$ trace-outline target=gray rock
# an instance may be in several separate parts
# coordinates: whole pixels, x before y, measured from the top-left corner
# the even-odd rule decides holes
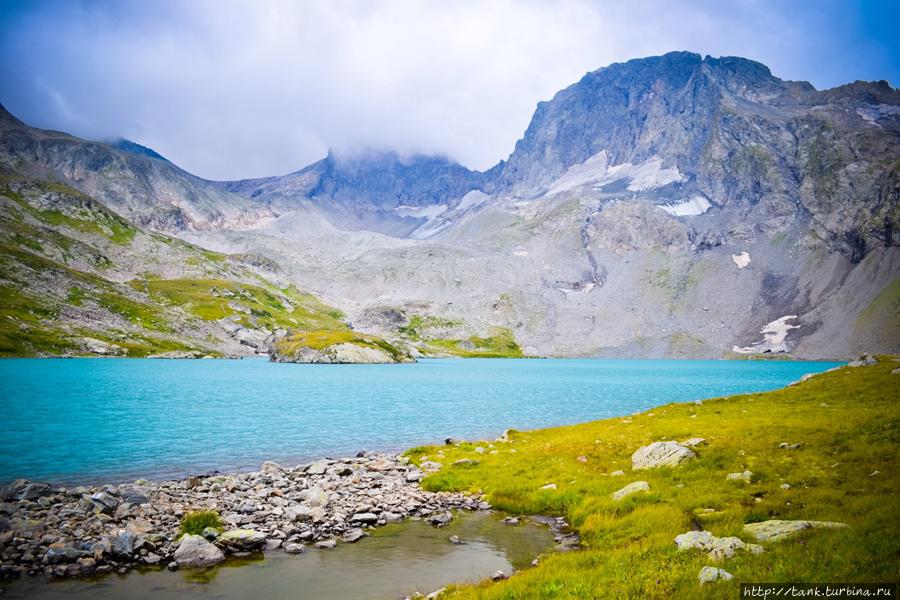
[[[837,522],[801,520],[769,520],[761,522],[745,524],[744,531],[750,534],[759,541],[766,541],[770,542],[782,540],[808,529],[821,528],[825,529],[848,528],[848,524]]]
[[[706,566],[700,570],[698,577],[700,584],[705,584],[720,581],[728,581],[733,579],[733,575],[722,569],[714,567]]]
[[[858,358],[848,363],[847,366],[852,367],[870,366],[874,365],[878,363],[877,359],[873,356],[869,354],[863,354]]]
[[[329,494],[321,488],[317,486],[314,486],[306,490],[304,495],[306,504],[311,508],[320,507],[326,507],[329,501]]]
[[[293,505],[284,509],[284,515],[290,522],[302,522],[312,520],[313,517],[312,510],[308,507],[304,505]]]
[[[64,546],[60,544],[54,544],[49,547],[45,555],[46,560],[51,564],[72,563],[83,557],[91,555],[90,553],[68,546]]]
[[[207,567],[216,564],[225,560],[225,555],[220,549],[206,540],[202,536],[196,535],[185,535],[182,538],[173,556],[178,566],[191,567]]]
[[[458,545],[463,543],[459,536],[455,535],[451,535],[448,540],[453,544],[454,544]]]
[[[291,542],[293,543],[288,543],[284,544],[284,551],[289,554],[302,554],[305,550],[305,546],[300,543],[295,543]]]
[[[93,504],[96,511],[107,514],[111,513],[115,510],[119,503],[118,499],[106,492],[99,492],[90,496],[90,500]]]
[[[367,536],[368,534],[360,528],[355,528],[346,532],[342,538],[343,542],[353,543]]]
[[[264,548],[264,551],[271,551],[279,548],[283,546],[283,541],[279,539],[267,538]]]
[[[266,545],[266,535],[257,531],[246,529],[232,529],[224,532],[217,537],[216,542],[217,545],[232,552],[252,552],[260,550]]]
[[[266,461],[261,465],[260,473],[268,475],[284,475],[284,467],[283,467],[277,463],[270,461]]]
[[[716,561],[733,557],[736,551],[741,550],[756,554],[764,551],[761,546],[754,544],[747,544],[737,537],[728,537],[720,538],[707,531],[692,531],[676,536],[674,541],[679,550],[686,550],[697,549],[708,552],[709,558]]]
[[[23,479],[19,479],[0,489],[0,500],[20,500],[33,501],[52,492],[51,486],[45,483],[33,482]]]
[[[350,519],[351,522],[356,522],[368,524],[375,524],[378,520],[378,515],[370,512],[364,512],[360,513],[355,513]]]
[[[448,524],[452,521],[452,514],[448,512],[442,512],[431,515],[428,519],[428,522],[432,525],[437,527],[441,527]]]
[[[746,470],[742,472],[730,473],[726,475],[725,480],[729,481],[741,483],[750,483],[752,480],[753,474],[750,470]]]
[[[129,504],[136,505],[142,505],[149,502],[149,491],[145,486],[131,485],[124,485],[119,487],[119,493],[123,501]]]
[[[647,481],[637,481],[631,483],[620,489],[612,493],[611,496],[613,500],[619,501],[632,494],[643,491],[647,492],[651,489]]]
[[[131,558],[134,552],[137,538],[131,531],[125,531],[114,538],[111,543],[111,553],[114,558],[121,560]]]
[[[642,447],[633,453],[632,458],[632,469],[637,470],[664,467],[672,467],[677,465],[696,456],[692,450],[674,441],[666,442],[655,442],[647,446]]]
[[[329,539],[321,541],[315,543],[315,548],[320,549],[328,549],[336,547],[337,541],[333,539]]]
[[[212,542],[216,540],[221,532],[215,528],[211,527],[205,527],[201,533],[201,536],[205,539]]]

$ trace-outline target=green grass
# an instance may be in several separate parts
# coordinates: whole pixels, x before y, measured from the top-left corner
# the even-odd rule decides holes
[[[854,328],[861,330],[871,329],[874,337],[878,340],[890,341],[900,339],[900,276],[889,283],[858,316],[854,323]]]
[[[379,337],[367,334],[346,330],[316,330],[314,331],[297,331],[277,342],[277,352],[284,356],[295,356],[304,349],[323,350],[338,344],[352,344],[358,346],[385,351],[398,361],[407,358],[407,353]]]
[[[634,416],[510,435],[511,441],[413,449],[407,453],[416,463],[426,458],[446,465],[422,482],[426,490],[484,492],[496,508],[516,514],[563,514],[582,536],[583,551],[545,555],[538,566],[518,573],[506,582],[453,587],[447,598],[511,599],[516,598],[738,598],[740,582],[897,582],[900,559],[900,513],[898,509],[898,444],[900,436],[900,374],[890,374],[900,364],[885,357],[873,367],[844,368],[774,392],[663,406]],[[763,555],[741,554],[718,565],[735,575],[734,581],[699,587],[697,574],[710,561],[702,551],[677,552],[673,538],[699,525],[717,536],[735,535],[751,541],[741,529],[745,523],[768,519],[815,519],[848,522],[849,530],[814,530],[783,542],[768,544]],[[708,441],[696,449],[699,457],[675,468],[631,472],[630,455],[640,447],[658,440],[682,440],[696,436]],[[650,491],[614,503],[610,493],[637,479],[649,482]],[[725,482],[725,474],[746,469],[755,473],[752,484]],[[799,450],[778,449],[780,442],[802,443]],[[480,462],[464,467],[451,465],[462,457]],[[699,518],[695,510],[715,508],[711,516]],[[546,483],[556,483],[557,490],[539,490]],[[611,477],[608,472],[625,470],[625,477]],[[483,454],[474,453],[476,444],[486,448]]]
[[[192,511],[185,514],[181,520],[179,530],[179,537],[186,535],[201,535],[204,530],[209,527],[214,529],[220,532],[224,530],[224,524],[217,511],[203,510],[201,511]]]
[[[217,320],[237,314],[243,324],[250,324],[252,317],[258,324],[272,329],[279,328],[326,329],[345,330],[349,327],[342,321],[343,313],[324,304],[312,295],[303,293],[292,286],[282,291],[268,284],[255,285],[220,279],[146,279],[129,282],[134,289],[146,293],[162,304],[178,305],[198,318],[205,320]]]
[[[66,185],[46,182],[31,182],[33,189],[28,193],[46,194],[50,193],[62,196],[61,209],[40,209],[35,207],[21,194],[5,188],[0,193],[16,201],[21,207],[35,218],[52,228],[63,227],[84,233],[102,236],[119,245],[125,245],[131,242],[137,232],[136,228],[127,221],[92,198]]]
[[[467,358],[519,358],[525,356],[512,333],[508,328],[495,327],[488,331],[490,335],[483,337],[475,336],[470,337],[466,340],[454,339],[427,339],[422,349],[424,353],[445,354]]]

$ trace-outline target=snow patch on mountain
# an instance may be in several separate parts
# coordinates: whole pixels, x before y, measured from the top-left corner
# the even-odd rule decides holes
[[[709,200],[702,195],[696,194],[690,198],[673,204],[660,205],[661,209],[674,216],[698,216],[708,211],[712,206]]]
[[[664,168],[662,158],[654,155],[645,161],[636,165],[631,163],[624,163],[617,165],[609,165],[608,153],[604,150],[594,155],[582,162],[567,169],[548,189],[547,194],[554,194],[587,185],[596,190],[616,182],[627,181],[627,190],[634,192],[653,190],[685,179],[676,167]]]
[[[753,345],[744,347],[734,346],[732,348],[734,352],[745,354],[758,353],[770,353],[789,352],[789,347],[786,340],[789,332],[794,329],[799,329],[801,325],[792,325],[787,322],[798,318],[798,315],[787,315],[773,321],[764,326],[760,331],[764,336],[763,340]]]

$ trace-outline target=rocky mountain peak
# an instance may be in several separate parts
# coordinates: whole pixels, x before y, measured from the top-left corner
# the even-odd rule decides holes
[[[1,102],[0,105],[0,126],[7,126],[24,127],[25,124],[9,112]]]
[[[119,138],[110,142],[109,145],[129,153],[141,156],[145,156],[169,162],[166,158],[152,149],[132,141],[125,138]]]

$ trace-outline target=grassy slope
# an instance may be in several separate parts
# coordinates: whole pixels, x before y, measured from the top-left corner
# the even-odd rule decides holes
[[[271,329],[346,329],[343,314],[293,286],[281,289],[227,257],[160,234],[144,232],[98,202],[76,190],[60,184],[0,177],[0,356],[84,354],[81,338],[85,336],[120,345],[131,357],[175,350],[196,350],[206,354],[218,355],[200,331],[190,325],[192,321],[209,321],[235,315],[241,325]],[[121,279],[119,268],[107,255],[122,251],[129,260],[143,265],[141,252],[151,253],[146,264],[151,264],[155,248],[167,249],[167,259],[183,263],[183,271],[195,273],[200,277],[162,280],[148,274],[125,284],[107,278]],[[12,180],[23,185],[21,193],[4,186]],[[143,250],[131,248],[137,236],[143,236]]]
[[[310,348],[316,350],[323,350],[338,344],[352,344],[357,346],[385,351],[396,359],[401,360],[407,356],[405,352],[379,337],[349,330],[340,331],[330,330],[319,330],[315,331],[297,331],[278,341],[275,348],[279,354],[285,356],[295,356],[304,348]]]
[[[498,454],[475,454],[473,445],[411,449],[408,454],[418,461],[423,455],[447,465],[422,483],[427,489],[484,491],[496,508],[517,514],[551,513],[564,515],[581,534],[585,550],[543,557],[539,566],[516,574],[509,581],[452,588],[447,598],[738,598],[739,582],[897,582],[900,559],[900,514],[898,510],[898,442],[900,438],[900,374],[890,374],[900,363],[883,358],[877,366],[840,369],[778,391],[660,407],[635,416],[511,435],[511,443],[493,443]],[[718,536],[736,535],[752,542],[741,527],[748,522],[779,518],[833,520],[850,523],[850,530],[815,530],[772,545],[761,556],[741,553],[719,565],[735,575],[734,581],[698,586],[697,574],[710,560],[700,551],[677,552],[672,538],[698,525]],[[631,472],[630,456],[637,448],[657,440],[683,440],[698,435],[708,442],[697,448],[698,458],[675,468]],[[608,495],[637,479],[648,481],[652,490],[616,503]],[[748,469],[755,473],[752,484],[725,482],[725,474]],[[461,457],[481,461],[473,466],[452,466]],[[780,442],[803,443],[799,450],[778,449]],[[696,509],[715,508],[711,516],[697,517]],[[538,490],[547,483],[557,483],[558,490]],[[626,476],[612,477],[606,473],[622,469]]]
[[[454,339],[443,337],[441,332],[461,326],[463,322],[427,315],[412,315],[408,324],[399,328],[400,335],[417,346],[424,355],[453,356],[468,358],[518,358],[524,355],[513,334],[508,328],[492,327],[486,336],[472,336],[465,339]]]

